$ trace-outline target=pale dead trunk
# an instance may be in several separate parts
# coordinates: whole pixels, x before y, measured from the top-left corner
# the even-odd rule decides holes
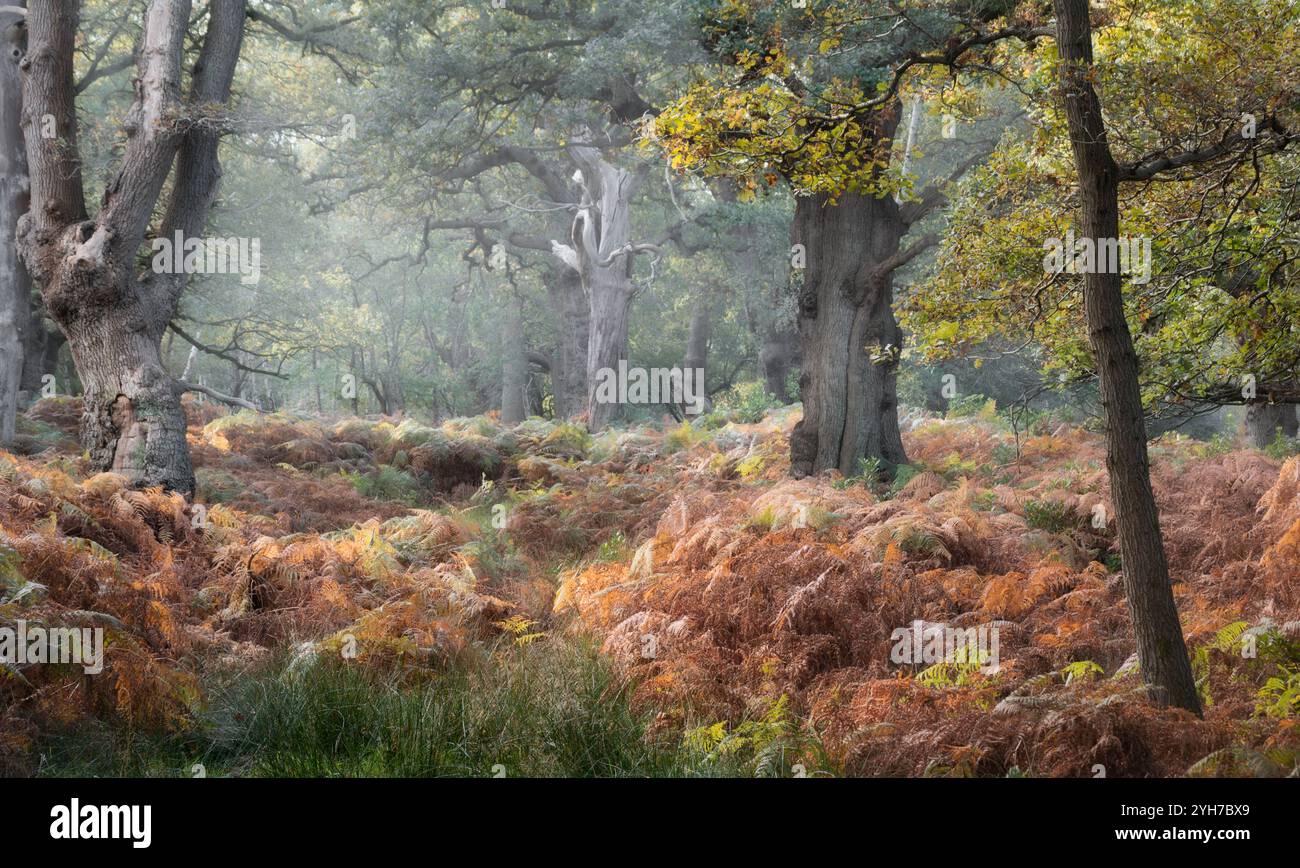
[[[627,358],[629,312],[635,290],[632,279],[632,265],[638,249],[631,241],[629,211],[639,180],[630,172],[608,163],[596,148],[576,146],[569,149],[571,157],[580,168],[584,193],[572,231],[572,245],[553,244],[556,255],[580,275],[582,289],[587,297],[589,313],[586,365],[586,408],[588,425],[593,432],[603,429],[615,415],[616,405],[596,401],[596,390],[601,369],[617,370],[618,362]]]
[[[189,379],[194,363],[197,357],[198,351],[197,346],[191,346],[187,356],[186,362],[180,379],[185,380]],[[200,340],[202,338],[195,338]]]
[[[599,431],[618,415],[619,407],[614,404],[597,402],[595,395],[601,370],[617,371],[619,361],[627,359],[629,316],[631,300],[630,279],[612,273],[609,268],[590,270],[585,281],[591,293],[587,365],[588,399],[588,425],[592,431]]]

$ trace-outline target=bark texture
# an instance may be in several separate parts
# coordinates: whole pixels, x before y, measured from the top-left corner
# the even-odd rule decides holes
[[[1279,432],[1284,436],[1295,438],[1299,429],[1296,404],[1280,403],[1256,403],[1247,406],[1245,423],[1251,443],[1257,448],[1265,448],[1274,442]]]
[[[791,435],[791,469],[794,476],[804,476],[835,468],[848,475],[858,472],[859,458],[878,458],[888,466],[907,462],[898,426],[896,378],[902,335],[892,313],[892,272],[906,228],[894,198],[844,193],[834,205],[824,195],[799,198],[792,228],[792,242],[806,247],[806,267],[798,300],[797,318],[803,359],[800,387],[805,414]]]
[[[29,50],[23,61],[24,134],[31,179],[31,210],[19,221],[18,247],[52,318],[67,338],[84,390],[82,442],[97,467],[124,473],[138,486],[160,486],[188,493],[195,487],[180,399],[182,388],[162,364],[161,341],[186,284],[185,274],[137,274],[135,263],[169,174],[175,173],[158,236],[201,237],[220,177],[217,151],[222,125],[217,109],[227,103],[242,40],[245,0],[213,0],[188,99],[181,99],[182,55],[191,12],[190,0],[152,0],[147,7],[134,85],[135,96],[124,123],[126,139],[120,164],[108,182],[97,217],[87,218],[77,146],[73,62],[79,4],[74,0],[33,0],[28,20]],[[54,118],[56,138],[42,138],[43,117]]]
[[[4,52],[0,60],[0,444],[7,445],[13,442],[24,364],[23,324],[29,317],[31,285],[25,268],[18,257],[14,242],[19,218],[27,210],[28,186],[26,159],[20,122],[21,106],[21,80],[19,64],[26,51],[26,25],[24,19],[11,11],[0,14],[0,51]]]
[[[632,243],[629,214],[631,200],[640,181],[633,174],[606,161],[599,150],[585,146],[575,146],[569,149],[571,157],[582,173],[583,196],[572,229],[572,246],[554,244],[555,254],[579,275],[589,309],[586,363],[586,389],[585,404],[588,425],[593,432],[603,429],[615,415],[616,405],[596,402],[595,393],[599,370],[606,368],[616,371],[619,361],[627,359],[629,311],[635,290],[632,278],[632,267],[639,246]]]
[[[1084,276],[1084,301],[1090,340],[1097,370],[1106,427],[1107,466],[1122,556],[1125,585],[1136,638],[1141,674],[1154,701],[1200,713],[1200,705],[1171,587],[1159,519],[1150,481],[1146,430],[1140,392],[1138,362],[1124,312],[1121,277],[1118,273],[1089,273]],[[1081,236],[1094,239],[1119,238],[1118,192],[1120,172],[1110,150],[1100,100],[1091,83],[1092,49],[1088,0],[1054,0],[1058,48],[1061,57],[1060,84],[1079,183]]]
[[[518,299],[507,295],[502,301],[504,308],[501,351],[502,368],[501,423],[513,427],[526,419],[525,389],[527,384],[528,364],[524,339],[524,328]]]

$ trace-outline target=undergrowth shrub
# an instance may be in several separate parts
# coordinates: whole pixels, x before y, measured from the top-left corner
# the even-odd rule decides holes
[[[744,424],[754,424],[762,420],[769,410],[780,406],[779,401],[765,389],[765,385],[759,381],[737,384],[718,399],[717,406],[726,411],[734,421]]]
[[[1300,668],[1281,667],[1275,676],[1269,678],[1257,693],[1256,714],[1279,719],[1290,719],[1300,715]]]
[[[835,488],[842,490],[857,486],[872,488],[879,480],[884,469],[884,463],[878,457],[859,457],[857,463],[857,472],[851,476],[847,476],[832,483]]]
[[[371,499],[396,501],[414,505],[421,501],[421,488],[418,482],[406,472],[389,465],[382,465],[368,473],[343,471],[342,476],[360,495]]]
[[[206,504],[226,503],[237,499],[247,490],[234,475],[227,471],[211,468],[200,467],[195,469],[196,487],[196,499]]]
[[[997,408],[996,401],[981,394],[973,394],[951,399],[945,417],[952,419],[975,417],[983,421],[994,421],[997,417]]]
[[[1278,429],[1272,442],[1264,448],[1264,452],[1267,456],[1276,460],[1283,461],[1292,456],[1300,454],[1300,438],[1288,437],[1282,431]]]
[[[1025,518],[1030,527],[1054,533],[1066,532],[1078,526],[1079,521],[1071,506],[1063,501],[1047,499],[1027,501],[1024,506]]]
[[[783,694],[760,715],[746,719],[730,728],[724,720],[689,730],[683,736],[684,746],[710,766],[743,762],[755,777],[801,777],[830,774],[830,762],[815,732],[808,723],[800,721],[790,708],[788,697]]]

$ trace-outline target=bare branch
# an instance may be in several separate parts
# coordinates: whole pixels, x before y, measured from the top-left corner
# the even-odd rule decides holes
[[[177,384],[183,392],[198,392],[206,395],[220,402],[258,412],[261,408],[249,401],[240,397],[228,395],[217,391],[205,385],[187,382],[178,379]]]

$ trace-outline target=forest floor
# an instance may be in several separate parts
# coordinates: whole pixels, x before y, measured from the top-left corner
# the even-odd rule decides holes
[[[102,675],[50,663],[0,669],[0,773],[54,775],[720,775],[1139,776],[1295,774],[1300,750],[1300,458],[1167,435],[1152,446],[1153,472],[1172,575],[1206,715],[1154,708],[1141,696],[1098,435],[1042,420],[1018,437],[990,405],[955,419],[908,413],[904,438],[910,461],[889,484],[873,476],[789,480],[785,441],[798,409],[780,410],[748,425],[719,412],[695,424],[588,433],[536,418],[510,430],[483,416],[438,424],[235,413],[189,404],[198,506],[159,491],[130,491],[119,476],[90,473],[73,437],[81,408],[74,399],[45,399],[24,417],[13,453],[0,453],[0,621],[102,627],[108,639]],[[901,664],[890,658],[899,628],[984,628],[998,636],[998,659]]]

